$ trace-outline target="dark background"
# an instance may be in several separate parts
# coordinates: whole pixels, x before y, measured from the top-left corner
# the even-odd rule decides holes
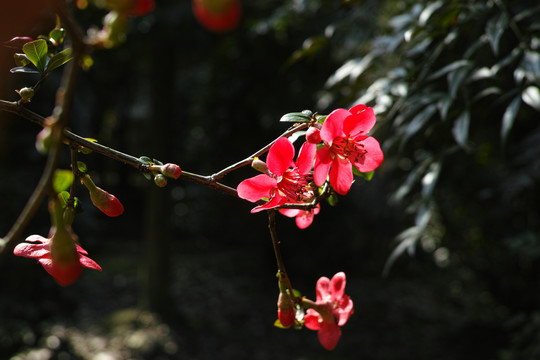
[[[94,66],[79,75],[70,126],[74,132],[130,154],[177,163],[186,171],[208,175],[242,159],[280,135],[288,126],[278,121],[283,114],[308,109],[325,114],[336,108],[363,102],[375,108],[379,124],[374,134],[384,146],[385,161],[370,182],[359,179],[334,208],[325,203],[310,228],[299,231],[291,219],[279,216],[277,228],[293,286],[312,299],[317,278],[346,271],[348,292],[356,307],[334,352],[321,348],[315,332],[275,329],[277,291],[276,268],[265,214],[249,214],[253,205],[181,179],[169,182],[167,188],[159,189],[132,168],[94,154],[82,156],[98,186],[116,195],[127,209],[120,218],[108,218],[93,207],[83,186],[77,188],[85,212],[73,224],[83,246],[104,272],[86,270],[75,284],[61,288],[35,261],[8,255],[0,259],[0,358],[12,359],[540,359],[538,180],[540,176],[540,129],[538,125],[538,101],[521,96],[527,88],[540,85],[538,5],[533,1],[327,1],[243,1],[243,18],[238,28],[224,35],[207,32],[193,17],[189,1],[160,0],[154,13],[131,21],[126,43],[116,48],[93,52]],[[37,126],[12,114],[0,113],[0,234],[7,234],[39,178],[45,158],[34,150]],[[2,4],[2,41],[17,35],[33,36],[50,31],[55,20],[38,1],[24,10]],[[0,53],[2,99],[17,100],[14,90],[37,81],[28,74],[10,74],[12,50],[5,47]],[[61,72],[57,70],[27,107],[44,116],[50,115]],[[105,11],[93,7],[73,13],[83,29],[100,23]],[[45,203],[24,233],[46,235],[50,225]],[[255,171],[244,168],[223,180],[232,187]],[[475,79],[476,70],[498,66],[497,74]],[[515,99],[520,100],[519,112],[508,110]],[[385,277],[382,272],[389,259],[395,259]],[[68,149],[61,165],[68,169]],[[502,119],[514,125],[505,132]],[[459,121],[461,114],[468,114],[469,121]]]

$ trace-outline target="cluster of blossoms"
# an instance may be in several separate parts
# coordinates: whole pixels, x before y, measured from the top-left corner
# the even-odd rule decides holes
[[[295,217],[298,228],[306,228],[312,223],[314,215],[321,210],[316,198],[316,190],[328,181],[331,187],[340,195],[348,194],[353,181],[353,165],[360,173],[367,173],[375,170],[383,162],[383,154],[379,142],[373,137],[366,134],[374,127],[376,119],[372,108],[361,104],[348,109],[336,109],[328,115],[322,125],[315,121],[306,134],[306,142],[302,145],[296,162],[294,162],[295,149],[292,143],[285,137],[280,138],[270,147],[265,163],[258,159],[254,160],[252,166],[263,174],[242,181],[237,188],[239,197],[252,202],[266,201],[251,211],[252,213],[273,208],[278,208],[286,204],[314,204],[310,210],[296,209],[280,209],[280,213],[290,217]]]
[[[278,284],[280,291],[277,304],[278,310],[278,318],[280,327],[287,328],[294,326],[297,323],[303,323],[308,329],[318,331],[318,337],[321,344],[326,350],[333,350],[336,346],[341,336],[341,327],[346,324],[353,311],[353,303],[349,296],[345,294],[346,276],[344,272],[339,272],[333,276],[331,280],[326,277],[322,277],[317,281],[316,288],[316,301],[314,302],[304,297],[299,298],[291,295],[281,278]],[[305,315],[300,315],[301,320],[297,322],[297,314],[299,309],[306,309]]]

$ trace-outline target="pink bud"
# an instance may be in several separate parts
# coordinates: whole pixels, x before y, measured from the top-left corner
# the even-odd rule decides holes
[[[169,177],[174,179],[178,179],[181,176],[182,172],[180,166],[171,163],[167,163],[161,167],[161,172],[164,176]]]
[[[289,296],[284,294],[283,292],[280,292],[278,299],[278,318],[282,326],[286,328],[293,326],[295,322],[295,313],[296,313],[295,309],[294,304]]]
[[[158,187],[162,187],[162,188],[166,186],[167,184],[167,180],[165,176],[161,174],[157,174],[154,178],[154,182]]]
[[[314,127],[311,127],[307,130],[306,135],[306,139],[308,143],[317,144],[321,142],[322,140],[320,135],[320,131],[318,128]]]
[[[89,175],[85,175],[82,179],[83,182],[89,191],[91,200],[94,205],[107,215],[111,217],[115,217],[120,215],[124,212],[124,208],[120,201],[113,195],[102,189],[96,186],[91,179]]]

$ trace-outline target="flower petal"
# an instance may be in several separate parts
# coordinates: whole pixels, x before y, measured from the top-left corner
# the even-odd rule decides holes
[[[290,141],[286,137],[281,137],[272,145],[269,151],[267,158],[267,166],[271,173],[275,175],[282,176],[289,167],[294,166],[293,157],[294,159],[294,147]]]
[[[352,114],[349,111],[344,109],[336,109],[329,114],[324,123],[321,130],[320,135],[322,140],[329,146],[331,146],[332,142],[335,137],[345,137],[343,130],[343,121]]]
[[[316,302],[319,303],[325,302],[329,299],[330,295],[330,281],[331,280],[326,277],[323,277],[319,278],[316,284]]]
[[[93,269],[95,270],[102,271],[102,269],[95,261],[88,257],[79,253],[79,261],[81,265],[87,268]]]
[[[341,336],[341,328],[334,323],[323,322],[322,326],[318,332],[318,337],[321,344],[325,349],[329,350],[333,350],[336,346]]]
[[[351,137],[355,137],[361,135],[366,135],[373,127],[376,121],[376,118],[372,108],[364,105],[358,105],[350,109],[352,115],[346,118],[343,123],[343,132]]]
[[[322,323],[320,315],[315,310],[311,309],[307,309],[306,313],[304,317],[304,324],[308,329],[313,330],[319,330],[321,327],[321,323]]]
[[[256,207],[251,210],[251,213],[255,213],[259,212],[263,210],[267,210],[273,208],[278,207],[282,205],[287,202],[287,198],[281,196],[276,193],[276,195],[270,199],[271,200],[262,205]]]
[[[334,301],[338,301],[342,298],[345,293],[346,280],[346,276],[344,272],[339,272],[332,277],[331,282],[331,286],[330,291],[332,295],[332,300]]]
[[[361,141],[363,146],[367,153],[358,160],[354,162],[355,167],[361,172],[370,172],[376,169],[381,164],[384,159],[384,156],[379,143],[374,137],[368,136]]]
[[[303,210],[297,209],[280,209],[279,212],[283,215],[284,215],[288,217],[295,217]]]
[[[330,156],[330,152],[327,147],[323,147],[317,150],[314,168],[313,177],[314,182],[318,186],[322,186],[326,180],[332,163],[332,160]]]
[[[313,167],[314,163],[314,159],[316,154],[317,148],[316,144],[305,142],[300,149],[296,163],[298,168],[299,174],[304,175],[309,173]]]
[[[49,244],[40,244],[20,243],[15,247],[13,251],[15,256],[21,256],[31,258],[36,258],[38,259],[50,253]]]
[[[347,194],[352,184],[353,178],[352,167],[351,163],[347,160],[341,159],[337,156],[332,163],[332,166],[330,170],[329,177],[331,185],[338,194],[343,195]]]
[[[349,296],[345,295],[346,296],[343,296],[339,304],[339,308],[335,309],[333,313],[337,320],[338,325],[341,326],[345,325],[349,318],[353,312],[353,303]]]
[[[48,238],[46,238],[40,235],[31,235],[26,238],[26,241],[35,242],[39,242],[44,244],[48,244],[50,243],[50,239]],[[55,231],[51,232],[54,233],[54,232]]]
[[[312,223],[314,219],[314,217],[320,210],[320,204],[317,204],[317,207],[309,211],[300,211],[296,217],[295,221],[298,228],[303,229],[309,227]]]
[[[245,199],[252,202],[256,202],[262,198],[270,198],[272,190],[277,187],[277,183],[275,179],[265,174],[261,174],[254,177],[247,179],[243,181],[237,186],[238,196],[243,199]]]

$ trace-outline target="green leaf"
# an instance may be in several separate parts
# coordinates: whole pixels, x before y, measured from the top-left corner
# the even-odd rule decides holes
[[[505,12],[501,12],[500,15],[490,19],[487,23],[486,28],[486,34],[491,47],[493,52],[495,56],[498,56],[498,51],[499,43],[500,39],[504,32],[507,26],[508,22],[508,17]]]
[[[152,159],[146,156],[143,156],[139,157],[139,161],[140,159],[141,161],[150,165],[152,165],[153,164]]]
[[[374,171],[363,173],[358,170],[355,166],[352,166],[353,174],[366,180],[366,181],[370,181],[372,178],[374,174]]]
[[[331,206],[336,206],[338,202],[338,196],[334,193],[332,193],[327,199],[328,204]]]
[[[41,39],[30,42],[26,43],[23,47],[23,51],[27,56],[28,58],[40,72],[44,72],[47,64],[47,58],[48,48],[46,40]]]
[[[311,116],[303,112],[294,112],[292,113],[288,113],[282,116],[280,120],[280,122],[285,122],[302,123],[306,123],[311,121]]]
[[[71,48],[68,48],[54,55],[49,61],[46,66],[46,72],[49,72],[61,66],[70,61],[73,57]]]
[[[58,193],[58,198],[62,204],[62,207],[65,208],[69,199],[70,195],[69,192],[66,191],[62,191]]]
[[[65,34],[65,30],[62,28],[55,28],[49,32],[49,36],[50,42],[56,45],[60,44],[63,42]]]
[[[24,67],[17,67],[10,69],[11,74],[12,73],[23,73],[36,74],[40,74],[40,71],[36,70],[32,68]]]
[[[466,144],[468,137],[470,121],[470,115],[469,111],[464,111],[455,121],[452,129],[452,133],[457,143],[462,147],[466,147]]]
[[[501,138],[503,142],[505,142],[512,127],[515,119],[519,110],[521,102],[521,96],[519,95],[514,98],[514,99],[509,105],[503,114],[501,132]]]
[[[52,183],[54,190],[58,193],[59,193],[65,190],[70,187],[73,182],[74,178],[72,171],[68,170],[56,170],[53,177]]]
[[[523,102],[537,110],[540,111],[540,90],[538,87],[534,86],[529,86],[523,91],[521,95]]]
[[[29,64],[30,62],[26,54],[20,53],[16,53],[14,54],[14,58],[15,64],[19,67],[23,67]]]
[[[81,173],[86,173],[87,171],[87,166],[84,162],[80,161],[77,161],[77,165],[78,169]]]

